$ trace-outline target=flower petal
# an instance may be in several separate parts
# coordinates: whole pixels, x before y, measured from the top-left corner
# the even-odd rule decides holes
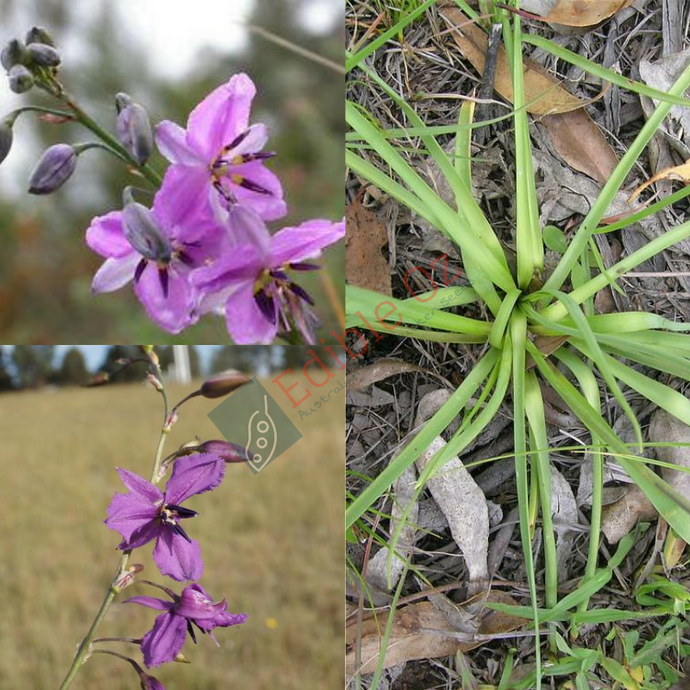
[[[273,324],[265,317],[254,298],[254,283],[246,283],[240,287],[229,296],[225,311],[228,330],[235,343],[240,345],[251,344],[270,344],[275,340],[278,331],[277,318]]]
[[[215,618],[228,608],[225,600],[215,603],[199,585],[194,584],[185,588],[180,595],[180,599],[175,605],[175,611],[177,614],[193,620],[211,620]]]
[[[162,527],[159,519],[154,519],[133,531],[130,536],[117,547],[122,550],[139,548],[153,540],[157,537]]]
[[[122,468],[117,468],[118,473],[123,483],[131,492],[139,497],[143,501],[149,502],[153,505],[160,506],[163,499],[163,492],[151,483],[138,475]]]
[[[167,331],[173,333],[178,333],[193,323],[194,319],[192,313],[196,305],[196,290],[189,284],[188,275],[182,275],[175,263],[168,266],[167,295],[164,291],[162,277],[156,265],[150,262],[142,274],[134,289],[137,296],[154,322]]]
[[[187,136],[188,144],[203,154],[207,162],[212,162],[220,154],[223,147],[227,146],[242,132],[246,130],[248,126],[252,101],[257,90],[250,78],[244,74],[233,75],[228,82],[215,90],[200,103],[191,114],[188,121]]]
[[[203,562],[201,558],[199,543],[195,540],[188,542],[182,537],[173,533],[170,529],[162,528],[153,551],[153,558],[162,573],[178,581],[199,579],[203,573]]]
[[[163,121],[156,126],[155,131],[157,145],[162,155],[172,163],[194,166],[198,165],[205,166],[205,161],[187,143],[186,132],[183,128],[171,121]]]
[[[248,132],[244,139],[234,148],[228,152],[228,156],[232,158],[248,153],[256,153],[261,151],[267,143],[268,137],[268,128],[262,124],[257,124],[249,127],[247,131]]]
[[[124,235],[121,211],[115,211],[103,216],[94,218],[86,233],[86,242],[90,249],[106,258],[121,258],[132,252],[132,248]]]
[[[273,266],[279,267],[288,263],[297,262],[320,255],[321,250],[328,246],[337,242],[345,237],[345,221],[335,223],[325,220],[312,220],[295,227],[285,228],[273,236],[272,246]]]
[[[209,172],[203,167],[193,167],[185,165],[171,165],[166,172],[161,188],[156,194],[153,205],[153,212],[160,225],[170,231],[176,226],[194,227],[201,221],[206,221],[206,216],[210,220],[212,215],[208,198],[211,189],[211,180]]]
[[[167,484],[165,496],[166,503],[180,505],[191,496],[215,489],[222,481],[225,470],[225,464],[223,460],[213,454],[201,453],[182,457],[174,463],[172,475]]]
[[[138,530],[147,527],[152,523],[157,524],[158,508],[132,494],[122,494],[116,493],[113,498],[107,510],[108,518],[104,521],[108,528],[119,532],[125,541],[128,541],[131,535]],[[155,531],[147,541],[155,537]]]
[[[124,258],[109,258],[103,263],[95,275],[93,279],[91,288],[94,293],[99,293],[115,291],[127,285],[132,279],[135,273],[136,267],[142,258],[138,253],[133,251]]]
[[[263,265],[253,245],[244,245],[235,249],[232,254],[227,254],[211,265],[194,270],[190,276],[191,282],[201,291],[207,293],[214,293],[232,286],[252,285],[261,272]]]
[[[149,596],[135,596],[130,598],[121,603],[134,603],[154,609],[161,610],[169,610],[173,608],[176,603]]]
[[[143,637],[141,647],[145,665],[150,668],[173,661],[184,645],[187,633],[187,622],[184,617],[168,612],[157,617],[152,629]]]

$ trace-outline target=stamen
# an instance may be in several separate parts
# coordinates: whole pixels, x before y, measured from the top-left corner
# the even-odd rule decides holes
[[[188,518],[197,516],[198,512],[191,509],[186,508],[179,506],[175,504],[166,504],[166,509],[174,511],[178,514],[180,518]]]
[[[172,522],[166,522],[166,523],[174,533],[184,538],[188,543],[192,542],[191,538],[187,535],[183,528],[179,524]]]
[[[258,291],[254,297],[259,308],[262,313],[271,324],[276,324],[276,316],[273,298],[263,289]]]
[[[244,141],[246,139],[250,132],[249,130],[246,130],[241,133],[238,136],[222,149],[221,155],[225,154],[231,151]]]
[[[297,263],[293,263],[289,264],[289,268],[293,270],[300,271],[306,271],[321,270],[321,265],[305,262],[299,262]]]
[[[165,268],[159,268],[159,279],[163,293],[165,299],[167,299],[169,294],[169,279],[167,267]]]
[[[186,265],[191,267],[194,265],[194,261],[188,254],[183,251],[179,251],[176,256],[180,261]]]
[[[239,175],[233,175],[232,180],[239,186],[253,192],[261,194],[269,195],[272,193],[268,189],[250,180]]]
[[[134,283],[138,283],[148,263],[146,259],[142,259],[138,264],[135,270],[134,279]]]
[[[256,152],[250,153],[241,154],[226,162],[237,166],[256,161],[261,161],[270,159],[276,156],[276,152]]]
[[[295,283],[291,282],[288,287],[293,293],[306,302],[311,305],[315,304],[314,300],[311,297],[305,290]]]
[[[191,620],[187,619],[187,630],[190,636],[194,643],[195,644],[197,644],[197,642],[194,631],[193,629]]]

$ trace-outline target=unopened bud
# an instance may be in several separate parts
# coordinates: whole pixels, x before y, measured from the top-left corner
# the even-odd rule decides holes
[[[13,141],[13,130],[11,124],[5,121],[0,124],[0,164],[6,159],[11,149]]]
[[[16,65],[23,64],[27,58],[25,45],[19,39],[11,39],[5,46],[0,54],[0,61],[4,69],[9,72],[10,69]]]
[[[203,443],[198,446],[197,451],[204,453],[209,453],[217,456],[222,459],[227,463],[238,463],[247,461],[248,458],[254,456],[251,451],[243,447],[226,441],[218,440],[211,440]]]
[[[25,40],[27,44],[38,43],[50,46],[54,46],[54,42],[47,30],[41,27],[33,27],[28,32]]]
[[[27,53],[31,64],[41,67],[57,67],[61,62],[61,57],[57,50],[51,46],[43,43],[32,43],[27,46]]]
[[[159,681],[154,677],[142,672],[140,675],[141,682],[141,686],[142,690],[165,690],[165,686]]]
[[[173,661],[179,663],[191,664],[191,663],[190,659],[180,652],[179,651],[173,660]]]
[[[159,229],[151,211],[138,202],[131,202],[126,205],[122,213],[124,234],[130,245],[145,258],[152,261],[166,263],[170,261],[171,255],[171,250],[168,242]]]
[[[115,99],[115,103],[116,109],[119,115],[124,109],[133,104],[133,100],[127,93],[121,92],[116,95]]]
[[[46,150],[39,161],[31,176],[29,193],[37,195],[49,194],[62,187],[73,174],[77,164],[77,153],[72,146],[65,144],[57,144]]]
[[[153,152],[154,141],[153,132],[148,114],[140,104],[132,103],[119,112],[116,128],[119,140],[139,165],[144,165],[148,160]]]
[[[163,387],[161,383],[157,377],[150,373],[147,374],[147,379],[158,392],[159,392],[163,391]]]
[[[10,89],[15,93],[20,94],[27,92],[34,86],[34,78],[30,71],[23,65],[17,64],[10,68],[8,73]]]
[[[98,387],[106,384],[110,382],[110,377],[106,372],[102,372],[93,376],[90,380],[86,385],[86,387]]]
[[[229,370],[212,376],[201,385],[200,394],[204,397],[212,399],[224,396],[233,392],[250,381],[250,379],[240,372],[235,370]]]

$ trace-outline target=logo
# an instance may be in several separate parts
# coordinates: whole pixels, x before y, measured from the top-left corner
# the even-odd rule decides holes
[[[302,435],[285,413],[255,377],[226,399],[208,415],[211,420],[227,441],[240,445],[247,448],[246,464],[256,474],[301,439]]]

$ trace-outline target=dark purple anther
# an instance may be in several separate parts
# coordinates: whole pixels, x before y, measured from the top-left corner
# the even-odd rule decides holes
[[[262,289],[256,293],[254,299],[261,312],[271,324],[275,324],[277,317],[273,298],[267,294],[266,290]]]

